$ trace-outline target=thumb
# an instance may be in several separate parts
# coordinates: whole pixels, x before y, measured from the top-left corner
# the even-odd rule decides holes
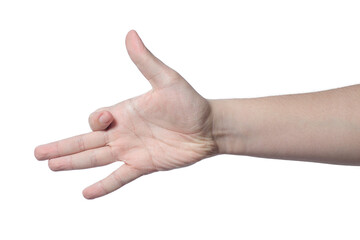
[[[145,46],[135,30],[131,30],[126,37],[126,47],[129,55],[131,59],[135,64],[144,76],[149,81],[153,88],[159,88],[164,87],[179,79],[179,74],[169,67],[162,62],[151,53]]]

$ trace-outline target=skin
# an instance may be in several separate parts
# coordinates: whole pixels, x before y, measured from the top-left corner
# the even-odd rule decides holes
[[[120,161],[124,163],[106,178],[86,188],[83,192],[84,198],[91,199],[103,196],[146,174],[188,166],[208,157],[220,154],[232,154],[271,158],[288,159],[321,162],[325,163],[357,165],[360,163],[360,112],[358,108],[360,93],[360,85],[320,92],[249,99],[207,100],[197,93],[180,74],[167,66],[158,59],[146,48],[136,32],[131,30],[126,37],[126,47],[131,59],[153,87],[150,91],[142,95],[96,111],[89,116],[89,123],[93,132],[39,146],[35,150],[35,157],[39,160],[48,160],[49,168],[54,171],[81,169],[101,166]]]
[[[200,160],[218,153],[212,133],[212,114],[209,102],[198,94],[179,74],[167,66],[148,51],[135,31],[130,31],[126,38],[126,46],[130,57],[142,73],[149,81],[152,86],[150,91],[138,97],[126,100],[108,108],[100,109],[91,115],[89,121],[93,130],[101,130],[40,146],[35,149],[36,159],[43,160],[49,159],[49,168],[54,171],[80,169],[101,166],[122,160],[123,165],[106,178],[85,189],[83,193],[84,197],[90,199],[102,196],[111,192],[139,177],[157,171],[168,170],[190,165]]]

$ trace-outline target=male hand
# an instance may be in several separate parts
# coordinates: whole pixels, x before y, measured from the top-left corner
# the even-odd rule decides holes
[[[208,101],[201,96],[187,83],[183,77],[156,58],[144,45],[135,31],[130,31],[126,38],[126,46],[130,57],[144,76],[148,79],[152,87],[150,91],[142,95],[99,110],[90,115],[89,120],[90,126],[95,131],[85,134],[39,146],[35,150],[35,157],[39,160],[49,159],[48,163],[51,170],[55,171],[81,169],[102,166],[118,161],[124,162],[121,166],[106,178],[86,188],[83,192],[85,198],[92,199],[108,194],[139,177],[156,171],[169,170],[190,165],[202,159],[217,154],[217,147],[212,135],[213,115]]]

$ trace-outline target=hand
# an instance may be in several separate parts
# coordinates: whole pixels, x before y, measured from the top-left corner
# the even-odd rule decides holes
[[[105,195],[117,189],[143,175],[158,171],[169,170],[190,165],[202,159],[217,154],[217,147],[212,135],[213,115],[208,101],[201,96],[176,72],[157,59],[144,45],[135,31],[130,31],[126,38],[126,46],[130,57],[144,76],[148,79],[152,87],[150,91],[140,96],[119,103],[113,106],[101,109],[95,112],[90,116],[89,121],[94,132],[89,133],[40,146],[35,149],[35,157],[39,160],[49,159],[49,168],[55,171],[64,170],[82,169],[101,166],[120,161],[124,163],[119,168],[106,178],[86,188],[83,192],[85,198],[92,199]]]

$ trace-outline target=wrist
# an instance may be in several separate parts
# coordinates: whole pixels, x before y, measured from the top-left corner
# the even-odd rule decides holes
[[[246,151],[245,132],[245,128],[242,127],[246,125],[242,121],[241,103],[241,99],[231,100],[232,99],[226,100],[208,100],[211,107],[212,117],[213,118],[212,135],[217,146],[218,154],[231,154],[244,155]]]

